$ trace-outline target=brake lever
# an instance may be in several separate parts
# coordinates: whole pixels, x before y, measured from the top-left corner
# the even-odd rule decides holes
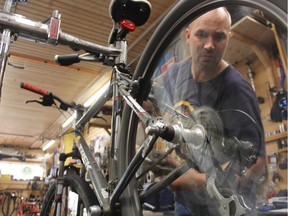
[[[53,106],[51,105],[55,104],[52,93],[48,93],[50,94],[47,94],[40,98],[41,100],[42,98],[42,101],[34,100],[30,100],[26,101],[26,104],[29,103],[35,102],[41,104],[43,106]]]
[[[34,103],[35,102],[40,104],[43,105],[43,101],[33,100],[28,100],[27,99],[26,104],[30,103]]]

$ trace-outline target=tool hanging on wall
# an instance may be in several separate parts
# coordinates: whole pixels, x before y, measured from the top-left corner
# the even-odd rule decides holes
[[[270,110],[272,108],[273,104],[272,98],[271,93],[272,95],[271,89],[270,91],[271,87],[270,82],[266,82],[266,91],[269,103]]]
[[[286,76],[285,72],[281,59],[276,59],[275,62],[277,70],[280,83],[280,89],[277,94],[270,113],[271,119],[272,121],[277,122],[282,122],[282,120],[287,120],[287,92],[285,89],[285,82]]]
[[[251,64],[249,60],[246,63],[247,67],[248,65],[248,70],[247,75],[250,81],[251,86],[256,94],[256,91],[254,81],[255,73],[251,66]],[[263,104],[265,100],[264,99],[262,96],[258,96],[258,98],[257,96],[259,104]]]

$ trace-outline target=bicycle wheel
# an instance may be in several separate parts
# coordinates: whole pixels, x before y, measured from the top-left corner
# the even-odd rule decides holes
[[[264,20],[274,23],[277,29],[279,37],[283,44],[282,48],[286,48],[287,34],[287,1],[277,1],[257,0],[253,1],[241,0],[232,0],[228,1],[222,0],[203,1],[199,0],[194,1],[184,0],[178,3],[160,24],[149,41],[140,59],[133,76],[133,80],[140,80],[140,90],[136,97],[137,101],[141,104],[152,94],[158,94],[156,99],[153,104],[154,108],[148,110],[152,116],[159,116],[163,115],[163,105],[159,104],[163,97],[162,93],[166,89],[157,82],[158,88],[151,88],[151,83],[157,81],[157,77],[164,73],[175,63],[183,61],[187,58],[187,50],[185,46],[185,40],[183,45],[183,32],[188,24],[201,15],[213,9],[224,6],[237,12],[236,7],[243,7],[245,12],[245,16],[254,14],[255,10],[260,11],[260,14],[264,14]],[[136,139],[137,135],[138,119],[129,106],[125,106],[123,114],[120,142],[123,147],[119,148],[118,165],[119,177],[123,174],[130,161],[135,153]],[[129,186],[121,198],[122,215],[142,215],[141,204],[139,202],[137,184],[134,180]],[[197,112],[199,118],[205,117],[204,122],[209,120],[210,116],[216,116],[205,109]],[[220,132],[221,123],[218,123],[217,118],[213,118],[213,126],[210,130]],[[215,135],[211,137],[215,140],[220,138]],[[251,123],[250,128],[255,127],[255,122]],[[237,17],[237,21],[244,17],[240,14],[236,14],[243,17]],[[180,112],[190,110],[189,106]],[[167,109],[169,109],[175,105],[170,104]],[[173,110],[173,113],[177,115],[178,111]],[[242,118],[249,118],[243,115]],[[209,123],[205,125],[209,128]],[[167,94],[174,92],[165,92]],[[176,89],[171,91],[178,91]]]
[[[15,204],[16,197],[14,197],[11,193],[7,193],[4,198],[1,209],[2,211],[3,216],[9,216],[13,215],[13,214],[15,210],[15,206],[16,202]]]
[[[53,183],[49,188],[44,198],[40,214],[41,216],[60,215],[75,215],[80,216],[84,215],[85,209],[88,209],[89,207],[98,203],[96,198],[91,188],[88,183],[83,181],[79,176],[73,173],[70,173],[64,176],[64,185],[63,192],[61,200],[61,213],[56,214],[56,204],[55,200],[56,186],[56,182]],[[73,203],[70,202],[73,200]]]

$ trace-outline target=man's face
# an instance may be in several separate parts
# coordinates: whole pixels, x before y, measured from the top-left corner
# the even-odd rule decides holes
[[[194,21],[186,30],[186,38],[187,42],[190,46],[190,51],[193,63],[198,69],[211,70],[218,66],[224,54],[228,41],[230,27],[230,23],[225,11],[212,11],[203,15]]]

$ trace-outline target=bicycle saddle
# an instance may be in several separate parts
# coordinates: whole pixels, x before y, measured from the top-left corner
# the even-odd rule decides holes
[[[128,20],[133,22],[136,26],[140,26],[144,24],[145,24],[149,17],[151,12],[151,7],[150,3],[146,0],[112,0],[110,4],[109,9],[110,15],[114,22],[116,23],[124,19],[128,19]]]

